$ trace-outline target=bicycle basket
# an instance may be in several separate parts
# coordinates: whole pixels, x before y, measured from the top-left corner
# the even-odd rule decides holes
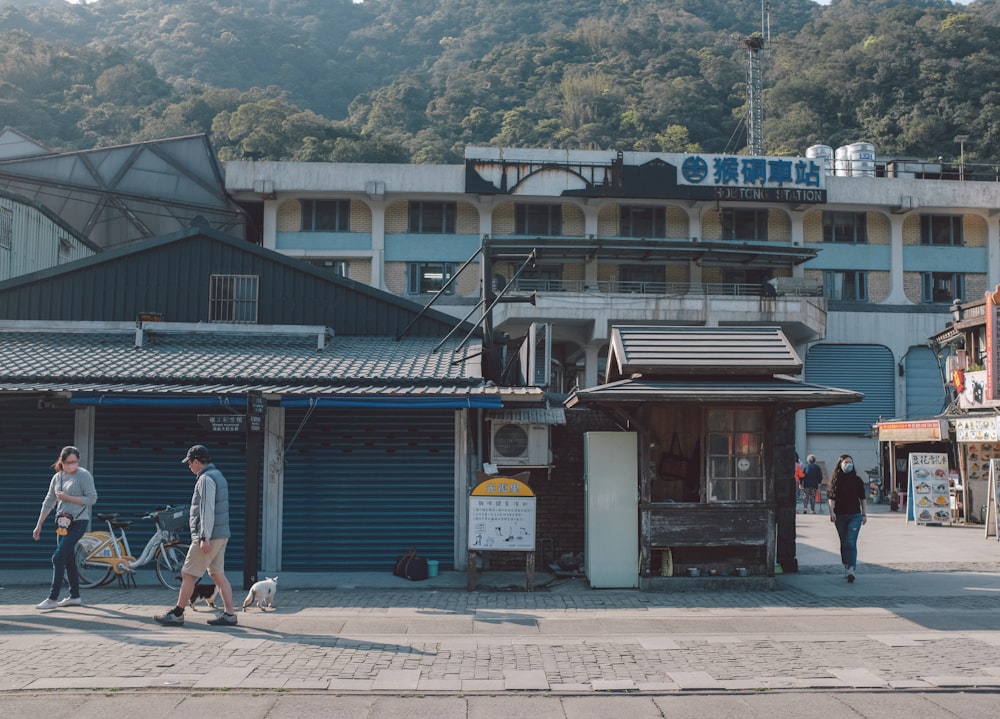
[[[189,525],[189,506],[181,506],[179,507],[174,507],[168,510],[157,512],[154,515],[156,524],[159,529],[172,532],[187,529]]]

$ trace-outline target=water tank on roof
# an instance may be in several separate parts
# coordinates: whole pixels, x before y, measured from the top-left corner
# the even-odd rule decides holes
[[[875,148],[872,143],[862,142],[857,142],[837,148],[835,155],[835,174],[839,176],[866,177],[875,177]]]
[[[827,145],[818,144],[807,148],[806,153],[807,158],[818,160],[824,174],[829,175],[833,174],[834,151],[832,147]]]
[[[862,142],[859,142],[848,145],[848,155],[850,162],[851,172],[851,176],[871,177],[875,177],[875,147],[872,143]]]
[[[850,172],[850,167],[848,157],[848,151],[847,146],[841,146],[836,149],[834,163],[834,174],[837,176],[849,176]]]

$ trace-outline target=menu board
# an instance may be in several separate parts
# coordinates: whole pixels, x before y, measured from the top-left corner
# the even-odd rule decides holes
[[[910,453],[909,458],[909,487],[908,518],[914,519],[917,524],[934,524],[951,523],[948,457],[942,453]]]
[[[989,479],[990,460],[995,459],[1000,459],[1000,443],[992,442],[970,442],[961,444],[965,452],[966,477],[970,480],[980,480],[985,481]]]
[[[985,537],[995,536],[1000,541],[1000,513],[997,512],[1000,505],[1000,470],[1000,459],[992,459],[989,464],[989,489],[987,499],[987,509],[986,514],[983,518],[985,526]]]

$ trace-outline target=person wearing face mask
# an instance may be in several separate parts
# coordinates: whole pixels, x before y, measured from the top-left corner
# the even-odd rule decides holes
[[[867,521],[867,494],[864,482],[856,473],[853,458],[846,454],[840,456],[831,477],[828,495],[831,522],[834,522],[840,539],[840,551],[847,581],[851,583],[855,582],[855,573],[857,561],[857,542],[861,527]]]

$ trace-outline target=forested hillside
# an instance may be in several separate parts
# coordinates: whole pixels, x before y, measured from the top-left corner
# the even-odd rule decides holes
[[[761,0],[363,0],[103,0],[75,5],[59,0],[0,0],[0,124],[16,127],[56,148],[78,148],[209,131],[223,159],[248,156],[276,159],[455,162],[468,144],[637,150],[736,152],[746,144],[747,36],[762,29]],[[879,152],[926,157],[955,156],[955,134],[969,134],[965,152],[970,163],[1000,161],[1000,0],[958,5],[945,0],[835,0],[827,7],[805,0],[770,0],[769,43],[762,59],[765,91],[764,143],[769,154],[799,154],[816,142],[836,146],[858,140],[874,142]]]

